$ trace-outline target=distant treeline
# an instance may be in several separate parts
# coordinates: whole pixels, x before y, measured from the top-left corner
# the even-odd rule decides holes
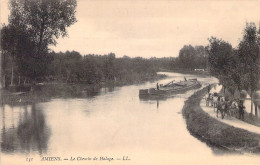
[[[22,62],[17,59],[15,61],[15,67],[11,68],[11,60],[8,60],[8,58],[4,58],[6,66],[3,69],[5,77],[6,84],[10,84],[13,74],[13,84],[30,83],[35,82],[54,81],[58,82],[75,83],[84,83],[91,84],[105,82],[122,82],[129,83],[145,81],[153,79],[157,76],[156,72],[157,70],[152,60],[146,59],[140,57],[134,58],[130,58],[126,56],[122,58],[116,58],[115,54],[111,53],[106,55],[82,55],[75,51],[70,52],[68,51],[64,53],[57,53],[53,52],[48,54],[42,63],[42,65],[31,65],[29,66],[23,65],[21,71],[18,63]],[[32,59],[28,58],[26,59],[29,61]],[[38,68],[42,66],[42,69]]]
[[[92,54],[86,55],[82,55],[78,52],[74,51],[61,52],[57,53],[53,52],[46,54],[41,58],[28,57],[24,59],[19,57],[11,58],[8,53],[3,53],[3,72],[5,84],[11,84],[11,82],[15,85],[29,83],[51,81],[71,83],[84,83],[91,84],[105,82],[120,82],[127,83],[140,82],[155,79],[157,75],[156,72],[163,69],[173,70],[179,68],[185,69],[204,68],[206,67],[206,57],[205,50],[202,46],[193,48],[193,46],[184,46],[180,51],[180,56],[176,58],[171,57],[169,58],[155,58],[155,57],[148,59],[140,57],[131,58],[127,56],[116,58],[116,54],[112,53],[105,55],[96,55]]]
[[[196,69],[207,69],[208,61],[208,52],[206,47],[201,45],[195,46],[189,45],[185,45],[180,49],[179,54],[177,57],[173,57],[155,58],[150,58],[156,66],[156,68],[163,69],[171,70],[175,70],[190,71]]]
[[[84,82],[90,84],[104,82],[121,82],[130,83],[149,80],[153,79],[157,76],[156,69],[152,64],[150,60],[139,57],[135,58],[130,58],[126,56],[122,58],[116,58],[115,54],[111,53],[106,55],[85,55],[83,56],[76,52],[75,51],[69,52],[68,51],[64,53],[52,53],[52,61],[50,66],[49,64],[49,72],[48,77],[52,80],[56,80],[64,82]]]

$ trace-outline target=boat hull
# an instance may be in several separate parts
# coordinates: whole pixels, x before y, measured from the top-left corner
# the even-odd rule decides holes
[[[159,90],[155,88],[145,89],[140,89],[139,92],[139,96],[142,97],[147,97],[151,96],[151,97],[155,96],[159,96],[168,95],[184,93],[185,92],[193,89],[197,89],[201,87],[201,83],[199,81],[195,81],[190,85],[181,87],[176,89],[177,88],[171,87],[173,88],[169,87],[160,87]]]

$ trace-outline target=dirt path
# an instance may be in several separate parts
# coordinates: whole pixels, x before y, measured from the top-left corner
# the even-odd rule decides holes
[[[214,112],[213,107],[208,107],[207,108],[205,99],[202,99],[200,103],[200,105],[204,111],[210,115],[211,117],[216,119],[224,123],[235,127],[238,128],[244,129],[251,132],[255,133],[260,134],[260,128],[256,126],[249,124],[238,119],[233,117],[227,117],[226,115],[224,119],[221,119],[221,114],[218,115],[218,117],[217,119],[216,112]],[[213,87],[214,92],[219,92],[221,90],[221,86],[217,86],[217,87],[215,90]]]

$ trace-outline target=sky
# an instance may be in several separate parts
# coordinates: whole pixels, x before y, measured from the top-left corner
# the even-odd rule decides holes
[[[74,50],[84,54],[107,54],[111,52],[115,53],[117,57],[121,57],[125,55],[132,57],[142,56],[147,58],[152,57],[177,57],[180,49],[185,45],[207,45],[209,37],[214,36],[229,42],[235,47],[237,46],[242,37],[243,30],[247,22],[255,22],[258,27],[260,20],[260,0],[218,1],[205,0],[201,1],[159,0],[78,0],[76,16],[78,21],[68,29],[69,37],[58,39],[56,47],[53,46],[49,47],[55,51],[70,51]],[[1,23],[8,23],[8,0],[1,0]]]

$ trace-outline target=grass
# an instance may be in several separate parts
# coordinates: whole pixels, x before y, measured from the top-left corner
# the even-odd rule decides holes
[[[182,111],[185,118],[188,130],[194,135],[200,139],[216,146],[228,149],[228,150],[233,151],[249,152],[260,153],[260,135],[258,134],[252,133],[245,130],[233,127],[229,125],[223,123],[211,117],[205,112],[204,112],[200,106],[200,102],[203,97],[207,92],[207,88],[204,88],[193,95],[186,101]]]
[[[58,83],[49,83],[44,85],[35,87],[33,91],[29,91],[24,93],[20,95],[15,95],[9,91],[7,90],[2,91],[1,99],[0,100],[0,104],[23,105],[29,104],[33,103],[44,102],[51,100],[53,98],[83,98],[92,97],[98,94],[102,86],[100,84],[96,85],[82,84],[78,84]]]

